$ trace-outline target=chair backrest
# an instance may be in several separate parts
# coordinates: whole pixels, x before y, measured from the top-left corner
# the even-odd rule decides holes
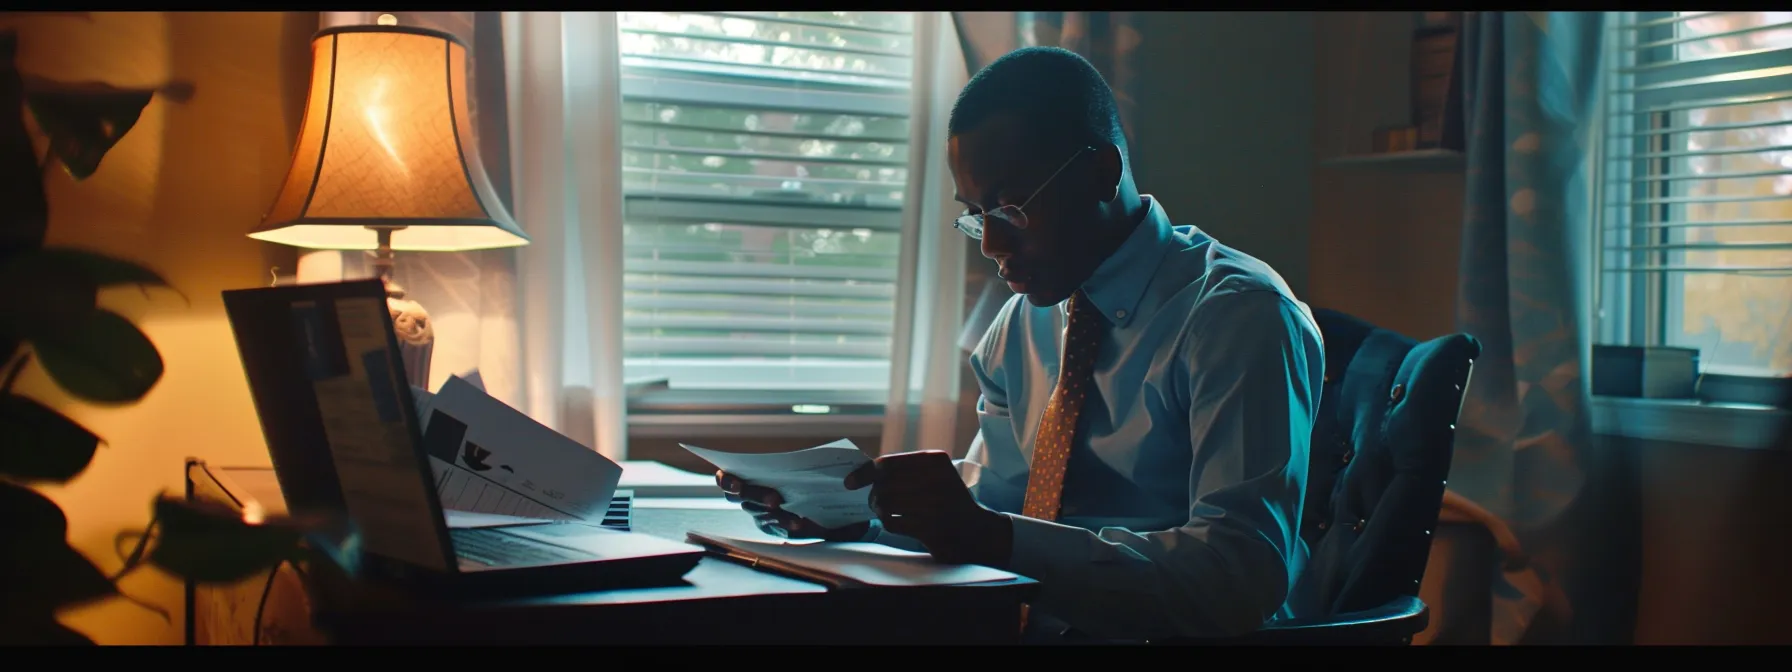
[[[1312,552],[1308,565],[1290,595],[1290,605],[1299,618],[1321,617],[1377,607],[1401,596],[1416,597],[1428,558],[1452,456],[1455,424],[1475,359],[1480,353],[1479,341],[1466,334],[1453,334],[1422,343],[1336,311],[1314,310],[1325,343],[1326,367],[1319,417],[1312,436],[1308,493],[1301,531]]]

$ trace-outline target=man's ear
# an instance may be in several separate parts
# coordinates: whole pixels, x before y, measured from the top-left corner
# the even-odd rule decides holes
[[[1112,143],[1102,143],[1095,146],[1094,166],[1099,198],[1106,202],[1111,202],[1119,196],[1121,179],[1124,172],[1124,158],[1119,147]]]

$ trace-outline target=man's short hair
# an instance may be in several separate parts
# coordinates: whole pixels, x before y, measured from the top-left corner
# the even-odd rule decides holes
[[[1076,53],[1057,47],[1027,47],[1008,53],[982,69],[971,78],[958,97],[950,116],[948,130],[952,137],[973,131],[989,119],[1005,113],[1011,114],[1042,142],[1068,145],[1093,145],[1109,142],[1124,148],[1125,143],[1117,106],[1112,90],[1092,64]]]

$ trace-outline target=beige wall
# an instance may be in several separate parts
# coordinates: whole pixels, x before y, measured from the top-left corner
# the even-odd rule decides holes
[[[103,297],[104,304],[136,319],[164,355],[166,377],[138,406],[96,409],[69,401],[34,369],[21,380],[25,393],[54,403],[108,441],[86,473],[67,487],[44,489],[69,515],[71,542],[108,572],[121,566],[112,543],[117,532],[147,523],[152,499],[160,491],[182,492],[182,461],[189,456],[236,465],[266,465],[268,458],[221,305],[220,290],[266,283],[268,261],[279,256],[243,235],[258,222],[284,175],[309,73],[309,37],[317,25],[314,13],[93,13],[91,21],[54,16],[12,16],[4,20],[21,31],[20,66],[27,74],[72,81],[99,80],[118,85],[158,86],[171,78],[191,81],[197,92],[188,104],[153,102],[92,178],[77,184],[57,170],[49,175],[50,244],[79,246],[133,259],[160,271],[191,303],[164,291],[145,299],[136,290],[120,290]],[[124,592],[170,610],[171,622],[121,599],[74,611],[64,621],[102,643],[176,643],[182,640],[180,584],[151,569],[124,579]]]

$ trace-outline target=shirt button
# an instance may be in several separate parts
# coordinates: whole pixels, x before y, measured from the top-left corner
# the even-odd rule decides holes
[[[1117,310],[1115,314],[1117,318],[1121,318],[1122,319],[1126,317],[1127,311],[1123,310]]]

